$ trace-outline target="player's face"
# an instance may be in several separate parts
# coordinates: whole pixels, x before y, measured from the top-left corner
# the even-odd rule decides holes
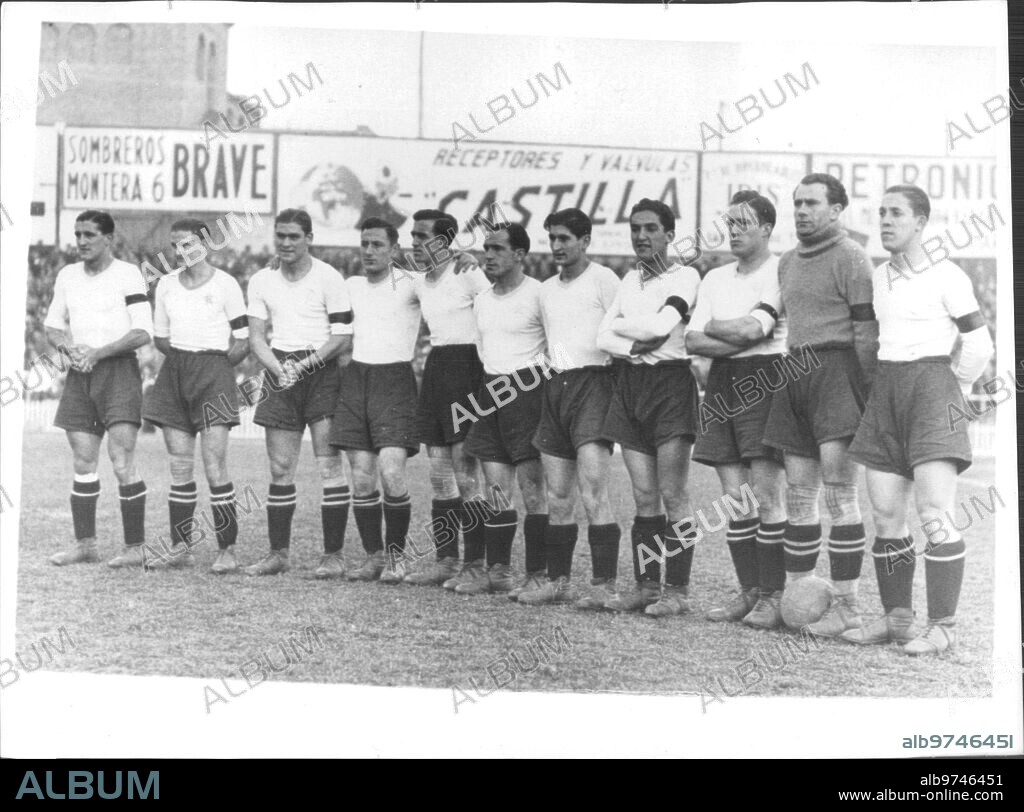
[[[884,196],[879,209],[882,248],[892,253],[904,252],[914,240],[919,240],[926,221],[923,216],[915,216],[908,200],[902,193],[891,193]]]
[[[171,248],[176,261],[176,267],[189,266],[195,265],[199,259],[205,256],[205,250],[199,237],[191,232],[187,231],[172,231],[170,235]]]
[[[674,231],[665,231],[657,215],[650,211],[641,211],[632,215],[630,219],[630,228],[633,249],[639,261],[656,265],[655,257],[663,258],[666,254],[668,244],[674,236]]]
[[[394,260],[398,245],[392,245],[385,230],[381,228],[371,228],[361,231],[360,255],[363,267],[367,273],[380,273],[386,271]]]
[[[414,222],[411,234],[412,253],[415,264],[418,269],[429,270],[436,267],[446,255],[443,238],[434,235],[434,220],[418,220]]]
[[[730,251],[739,258],[754,256],[764,248],[768,241],[770,230],[768,225],[760,225],[756,214],[747,204],[738,204],[730,207],[726,215],[726,220],[730,241]]]
[[[513,272],[521,262],[522,252],[511,248],[508,232],[502,230],[489,233],[483,242],[484,260],[484,270],[488,280],[494,283]]]
[[[798,237],[812,237],[825,229],[837,220],[841,212],[841,208],[838,204],[830,205],[827,199],[827,188],[824,184],[814,183],[815,184],[799,185],[794,193],[794,215]]]
[[[106,235],[102,234],[98,225],[91,221],[76,221],[74,233],[80,260],[91,262],[102,258],[107,251],[111,248],[113,240],[113,234]]]
[[[555,264],[571,266],[580,261],[588,247],[590,242],[590,236],[577,237],[565,226],[557,225],[551,227],[548,231],[549,242]]]
[[[307,255],[312,239],[312,234],[305,234],[298,223],[277,223],[274,230],[275,250],[282,262],[291,264],[299,261]]]

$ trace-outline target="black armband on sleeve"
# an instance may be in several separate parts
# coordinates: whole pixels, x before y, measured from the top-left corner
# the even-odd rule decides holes
[[[778,321],[779,317],[778,311],[770,305],[764,302],[760,302],[754,309],[763,311],[770,316],[773,320]]]
[[[688,314],[689,306],[685,300],[678,296],[669,296],[665,302],[664,307],[672,307],[678,312],[683,322],[684,323],[688,323],[690,319]]]
[[[130,306],[136,304],[144,303],[148,301],[148,297],[144,294],[131,294],[125,297],[125,302],[126,306]]]
[[[872,304],[868,303],[852,305],[850,308],[851,319],[854,321],[873,321],[877,319]]]
[[[229,321],[229,325],[232,330],[239,330],[248,327],[248,319],[247,315],[243,315]]]
[[[353,313],[350,309],[349,311],[329,313],[328,315],[329,323],[334,324],[339,323],[348,325],[353,322]]]
[[[985,326],[985,320],[980,311],[976,311],[954,319],[957,328],[960,333],[968,333]]]

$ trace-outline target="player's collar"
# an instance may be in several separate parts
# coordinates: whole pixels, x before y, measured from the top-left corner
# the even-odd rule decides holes
[[[642,288],[648,282],[655,278],[673,273],[683,267],[679,262],[674,262],[663,271],[650,271],[645,265],[638,263],[637,267],[638,277]]]
[[[836,223],[828,227],[810,241],[801,239],[797,248],[797,253],[801,256],[808,257],[817,255],[835,246],[847,237],[847,231],[840,225]]]

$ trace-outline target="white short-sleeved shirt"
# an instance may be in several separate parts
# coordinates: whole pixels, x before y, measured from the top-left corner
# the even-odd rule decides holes
[[[58,273],[54,286],[54,294],[44,322],[45,327],[70,331],[73,342],[94,348],[100,348],[121,339],[132,329],[140,329],[153,336],[152,311],[148,300],[145,281],[138,267],[115,258],[107,268],[96,274],[88,274],[82,262],[67,265]]]
[[[273,335],[270,346],[283,352],[316,349],[324,345],[330,335],[352,335],[352,308],[346,282],[342,274],[326,263],[311,257],[311,268],[300,280],[292,281],[285,278],[281,270],[261,269],[251,279],[248,286],[248,317],[271,321]]]
[[[778,258],[773,255],[752,272],[738,273],[738,261],[715,268],[705,275],[698,290],[698,301],[688,326],[689,330],[702,331],[709,321],[737,319],[749,315],[758,308],[764,315],[759,319],[770,331],[764,340],[731,356],[736,357],[782,353],[786,348],[786,319],[782,313],[781,294],[778,276]]]
[[[524,277],[523,282],[510,292],[498,295],[492,287],[480,293],[475,299],[474,310],[480,335],[480,354],[485,372],[492,375],[511,374],[517,370],[536,365],[542,361],[546,350],[546,339],[541,310],[541,282],[531,277]]]
[[[579,276],[568,282],[563,282],[557,274],[541,284],[541,307],[549,354],[559,370],[589,366],[603,366],[611,363],[611,356],[597,347],[596,341],[600,325],[614,301],[620,282],[613,270],[591,261]]]
[[[456,274],[450,263],[435,281],[428,280],[426,272],[415,276],[415,290],[421,307],[422,315],[430,331],[430,342],[433,347],[460,344],[476,344],[478,337],[477,327],[472,305],[476,296],[491,285],[481,269],[475,268]]]
[[[381,281],[372,283],[364,276],[354,276],[348,280],[354,318],[353,361],[370,364],[381,364],[412,361],[414,355],[421,319],[421,308],[413,277],[392,271]]]
[[[681,299],[690,313],[695,305],[700,279],[699,273],[694,268],[676,263],[661,273],[649,275],[639,269],[630,270],[621,281],[616,297],[601,326],[601,332],[610,329],[614,319],[621,315],[628,317],[654,315],[672,299]],[[673,328],[667,340],[657,349],[636,357],[622,355],[632,364],[644,363],[652,365],[661,361],[685,359],[689,357],[685,349],[684,335],[687,328],[684,320]]]
[[[160,279],[156,289],[156,306],[154,316],[154,336],[169,339],[173,347],[188,351],[215,350],[226,351],[230,345],[230,335],[240,339],[248,337],[247,315],[242,290],[235,277],[216,268],[211,278],[198,288],[190,289],[181,283],[181,270]]]
[[[873,273],[873,306],[879,326],[879,359],[889,361],[908,361],[924,357],[950,355],[959,331],[954,320],[979,310],[971,280],[961,268],[949,260],[942,260],[935,264],[915,270],[898,268],[885,261]]]

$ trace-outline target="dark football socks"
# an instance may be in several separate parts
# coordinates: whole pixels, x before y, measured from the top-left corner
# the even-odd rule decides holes
[[[381,551],[384,549],[382,524],[383,516],[380,494],[376,490],[365,496],[354,496],[352,500],[353,514],[364,549],[369,555]]]
[[[146,485],[142,480],[129,485],[119,487],[120,505],[124,537],[126,546],[135,546],[144,544],[145,505],[146,499]]]
[[[270,484],[269,489],[267,508],[268,532],[271,550],[287,550],[290,545],[292,519],[296,508],[296,488],[295,484],[283,485]]]
[[[863,557],[866,544],[863,523],[843,525],[833,525],[830,531],[829,544],[829,551],[830,571],[833,582],[851,581],[859,578],[861,573]]]
[[[486,557],[488,567],[498,564],[511,565],[511,551],[518,524],[518,513],[514,510],[503,510],[487,520],[484,526]]]
[[[345,485],[323,488],[321,507],[321,514],[323,537],[323,548],[325,554],[332,554],[340,552],[343,548],[348,518],[351,497],[349,487]]]
[[[549,580],[554,580],[560,577],[570,577],[571,560],[578,537],[578,527],[575,523],[571,524],[559,525],[549,523],[545,533],[546,571]]]
[[[439,560],[446,558],[459,558],[459,540],[460,521],[463,511],[463,503],[460,497],[450,499],[433,499],[431,506],[431,531],[435,545],[436,557]]]
[[[684,520],[667,526],[663,539],[665,550],[665,580],[666,586],[673,586],[684,587],[688,586],[697,540],[697,529],[695,523],[691,520]]]
[[[756,543],[757,533],[760,522],[758,518],[729,521],[726,536],[726,540],[741,589],[747,591],[759,585],[759,572]]]
[[[935,545],[928,544],[924,553],[926,574],[926,589],[929,620],[940,620],[955,617],[964,573],[966,547],[964,541],[961,539],[954,542],[946,542]]]
[[[815,569],[821,545],[821,524],[797,525],[787,522],[783,535],[785,568],[788,573],[801,574],[812,573]]]
[[[879,590],[880,600],[884,611],[888,613],[897,608],[911,609],[913,582],[916,566],[916,560],[912,537],[908,536],[903,538],[892,538],[876,537],[872,549],[872,553]]]
[[[463,560],[467,562],[484,560],[486,553],[485,530],[484,526],[487,519],[495,514],[486,501],[479,499],[473,499],[464,502],[460,517],[464,546]]]
[[[171,542],[172,546],[190,543],[194,514],[198,498],[197,486],[195,480],[187,483],[171,485],[168,500],[170,531]]]
[[[588,530],[588,539],[592,560],[592,571],[594,579],[601,579],[612,580],[616,578],[621,530],[617,524],[605,524],[601,525],[589,525]]]
[[[218,549],[224,550],[236,543],[238,532],[238,521],[234,485],[230,482],[220,486],[210,486],[210,500]]]
[[[96,537],[96,516],[97,504],[100,493],[100,483],[98,478],[90,481],[81,481],[76,477],[73,483],[70,500],[75,537],[79,540]]]
[[[407,536],[411,518],[411,497],[407,494],[392,497],[385,495],[383,502],[383,515],[385,530],[385,547],[389,555],[396,555],[404,551],[406,546]]]
[[[756,550],[760,589],[766,592],[784,591],[786,576],[784,542],[783,538],[786,522],[770,523],[761,522],[757,531]]]
[[[634,575],[637,582],[644,581],[653,581],[660,584],[661,574],[660,560],[662,556],[660,542],[665,530],[666,520],[665,514],[653,516],[636,516],[631,530],[631,540],[633,555]]]

